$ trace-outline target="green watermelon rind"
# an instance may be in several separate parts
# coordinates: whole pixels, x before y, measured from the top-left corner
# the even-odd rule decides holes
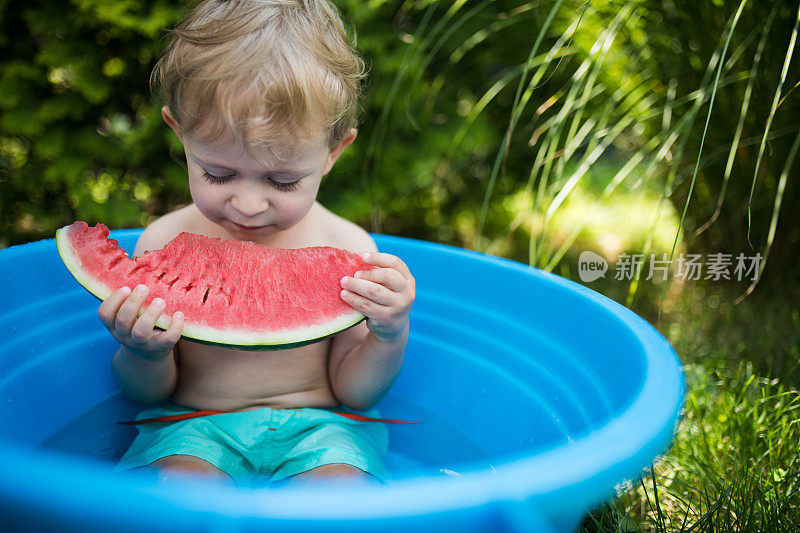
[[[318,342],[355,326],[367,318],[354,308],[351,312],[343,314],[332,320],[316,325],[278,331],[254,332],[228,331],[192,323],[184,323],[182,338],[208,345],[239,349],[259,351],[285,349],[302,346]],[[117,289],[98,281],[84,270],[78,257],[71,246],[68,232],[70,225],[56,230],[56,243],[59,255],[70,273],[85,289],[101,301],[105,300]],[[162,314],[156,322],[157,327],[164,330],[168,329],[172,318],[168,314]]]

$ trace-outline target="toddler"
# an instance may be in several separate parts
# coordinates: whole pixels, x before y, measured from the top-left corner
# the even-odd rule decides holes
[[[174,312],[168,330],[157,330],[153,324],[166,307],[160,298],[145,306],[148,287],[121,288],[99,306],[99,318],[121,345],[112,361],[112,373],[126,396],[155,406],[139,414],[138,435],[117,468],[154,467],[162,479],[194,472],[244,483],[254,480],[385,479],[386,427],[381,423],[337,414],[347,407],[369,417],[373,406],[387,391],[400,370],[408,335],[408,315],[415,296],[414,280],[407,266],[397,257],[379,252],[367,232],[327,210],[315,200],[321,180],[356,137],[357,106],[365,67],[349,41],[335,7],[326,0],[203,0],[193,5],[174,31],[170,43],[154,69],[152,79],[163,101],[162,116],[184,146],[192,204],[160,217],[146,228],[136,244],[134,256],[160,248],[183,231],[227,239],[249,240],[269,247],[290,248],[327,245],[362,253],[365,261],[377,268],[341,279],[341,299],[366,315],[368,320],[327,340],[298,348],[263,352],[233,350],[180,340],[184,317]],[[179,421],[160,420],[176,414]],[[203,410],[223,412],[204,416]]]

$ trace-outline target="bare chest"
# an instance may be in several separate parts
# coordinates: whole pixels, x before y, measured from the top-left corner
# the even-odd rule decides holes
[[[180,404],[197,409],[211,409],[229,411],[263,407],[280,408],[315,407],[331,407],[337,404],[330,388],[327,372],[329,340],[293,349],[270,351],[252,351],[234,350],[182,340],[178,345],[178,358],[179,382],[172,399]]]

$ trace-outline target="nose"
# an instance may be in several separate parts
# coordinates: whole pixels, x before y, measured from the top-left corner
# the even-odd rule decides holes
[[[248,217],[252,217],[264,212],[269,208],[269,203],[264,192],[256,187],[251,188],[249,187],[244,190],[238,192],[232,196],[231,201],[232,206],[243,215]]]

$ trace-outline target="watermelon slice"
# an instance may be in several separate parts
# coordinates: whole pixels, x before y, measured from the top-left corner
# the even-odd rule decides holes
[[[167,304],[156,325],[167,330],[173,312],[180,311],[185,315],[183,337],[208,344],[257,350],[284,348],[312,343],[356,325],[366,317],[340,299],[340,279],[374,267],[363,261],[357,254],[331,247],[316,247],[296,249],[272,249],[250,242],[231,240],[227,241],[183,232],[160,250],[146,252],[140,257],[130,258],[114,239],[108,239],[109,229],[101,223],[93,227],[80,220],[56,231],[56,241],[60,256],[75,279],[97,298],[104,300],[120,287],[144,284],[150,289],[145,305],[160,296]]]

